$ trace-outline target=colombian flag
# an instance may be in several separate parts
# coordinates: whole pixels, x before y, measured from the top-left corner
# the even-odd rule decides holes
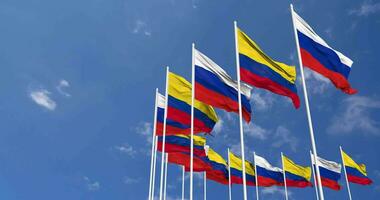
[[[181,152],[186,153],[190,153],[191,137],[188,135],[167,135],[165,139],[165,152],[168,153]],[[206,155],[205,148],[206,140],[205,138],[200,136],[194,135],[194,155],[205,157]],[[157,145],[158,151],[162,151],[162,144],[163,136],[158,136],[158,141]]]
[[[222,156],[221,156],[212,149],[210,147],[207,152],[208,164],[211,169],[206,172],[206,176],[208,180],[209,179],[219,183],[227,185],[229,184],[228,175],[227,163],[223,158]]]
[[[354,183],[362,185],[370,185],[372,182],[372,180],[367,177],[366,166],[363,164],[358,164],[349,156],[343,151],[341,151],[342,153],[343,163],[344,163],[347,175],[348,181]]]
[[[187,80],[182,77],[171,72],[169,72],[168,79],[168,97],[167,108],[168,106],[167,120],[166,135],[180,134],[184,134],[189,135],[191,128],[191,116],[192,86]],[[211,106],[205,104],[195,99],[194,106],[194,133],[202,133],[200,132],[210,133],[218,119],[216,114],[214,110]],[[158,136],[163,134],[158,132]]]
[[[171,153],[168,153],[168,162],[171,163],[184,166],[185,167],[185,171],[190,171],[190,161],[191,157],[190,153],[182,152],[175,152]],[[196,172],[200,172],[207,171],[212,169],[207,161],[207,157],[197,156],[198,155],[193,155],[193,171]]]
[[[230,151],[229,155],[229,159],[230,163],[229,164],[231,176],[231,183],[236,184],[243,184],[242,162],[241,158],[240,158],[236,156],[232,153]],[[254,165],[250,163],[247,161],[245,161],[246,177],[247,185],[254,186],[255,186],[255,174]]]
[[[312,185],[310,181],[311,177],[311,168],[309,167],[304,167],[296,164],[291,160],[285,156],[282,157],[283,163],[283,167],[285,174],[287,187],[297,187],[302,188],[307,187]]]
[[[297,89],[295,84],[296,76],[296,70],[294,66],[290,66],[273,60],[263,52],[257,44],[252,40],[243,32],[238,28],[237,33],[238,50],[240,65],[240,72],[241,80],[247,83],[256,87],[266,89],[274,93],[285,96],[289,97],[292,101],[295,107],[299,109],[300,101],[297,93]]]
[[[196,49],[194,53],[195,71],[195,98],[203,102],[213,106],[219,108],[223,109],[229,112],[239,113],[238,94],[238,86],[237,81],[233,80],[224,70],[204,54],[197,50]],[[251,88],[247,85],[241,83],[241,97],[243,118],[248,122],[251,120],[251,108],[249,100],[251,94],[250,92]]]

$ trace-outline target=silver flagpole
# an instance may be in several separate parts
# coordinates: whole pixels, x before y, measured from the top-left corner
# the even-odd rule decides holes
[[[312,153],[310,150],[310,154],[311,162],[312,170],[314,182],[314,186],[316,195],[316,199],[319,200],[318,189],[318,184],[316,178],[314,167]]]
[[[166,196],[167,192],[167,176],[168,170],[167,172],[168,164],[168,153],[165,153],[165,172],[164,187],[164,200],[166,200],[167,194]]]
[[[229,200],[232,200],[232,192],[231,188],[232,190],[231,186],[232,188],[231,177],[231,170],[230,163],[231,165],[230,158],[230,151],[228,147],[228,165],[229,181]]]
[[[256,163],[256,155],[254,151],[254,162],[255,176],[256,193],[256,199],[259,200],[259,190],[258,185],[259,185],[258,181],[258,177]]]
[[[283,156],[283,152],[281,152],[282,167],[283,173],[284,184],[285,194],[285,199],[288,200],[288,196],[287,187],[286,178],[285,169]]]
[[[166,80],[165,99],[165,108],[164,113],[163,132],[162,144],[161,161],[161,168],[160,191],[159,200],[163,200],[163,189],[164,173],[164,169],[165,159],[164,161],[165,155],[165,148],[166,130],[166,124],[168,99],[168,85],[169,71],[169,67],[167,67],[166,70]]]
[[[190,163],[190,200],[193,200],[193,157],[194,151],[193,147],[194,133],[194,110],[195,86],[195,62],[194,57],[195,45],[196,44],[192,43],[192,90],[191,109],[191,135],[190,154],[191,154]]]
[[[152,187],[151,200],[155,199],[154,198],[155,190],[155,182],[156,172],[156,168],[157,152],[157,144],[158,136],[155,136],[154,141],[155,145],[154,156],[153,173],[152,183]]]
[[[243,120],[242,111],[241,94],[241,90],[240,71],[240,64],[238,48],[238,44],[237,27],[237,23],[238,22],[234,21],[235,45],[236,65],[237,72],[238,92],[239,113],[240,136],[241,148],[241,153],[243,162],[245,162],[244,138],[243,129]],[[247,200],[247,196],[246,177],[246,173],[245,164],[242,164],[243,186],[243,190],[244,200]]]
[[[303,66],[300,51],[299,43],[298,39],[295,25],[294,20],[294,13],[293,6],[294,5],[290,4],[292,18],[294,34],[295,36],[297,50],[299,63],[299,66],[301,74],[301,78],[303,86],[304,95],[306,108],[307,115],[311,141],[314,160],[317,161],[317,154],[316,143],[315,143],[313,127],[311,115],[309,105],[308,95],[304,75]],[[324,200],[323,190],[321,185],[320,170],[319,172],[318,162],[315,162],[316,166],[316,173],[318,180],[319,191],[321,200]]]
[[[185,186],[184,188],[185,180],[185,166],[182,166],[182,200],[184,200],[184,194]]]
[[[349,200],[353,200],[352,199],[350,188],[348,179],[346,169],[345,163],[343,157],[343,151],[341,145],[340,148],[340,152],[343,166],[345,175],[346,182],[348,194],[349,196]]]
[[[158,92],[158,88],[156,88],[155,95],[155,100],[154,117],[152,137],[152,141],[151,158],[150,174],[149,187],[149,194],[148,199],[152,200],[151,196],[152,196],[152,187],[153,182],[152,182],[154,174],[153,173],[153,167],[154,159],[155,141],[156,128],[157,112],[157,106]]]
[[[206,170],[204,173],[204,200],[208,199],[207,198],[207,176],[206,178],[207,174],[206,176]]]

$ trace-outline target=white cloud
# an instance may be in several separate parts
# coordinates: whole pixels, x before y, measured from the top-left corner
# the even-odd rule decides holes
[[[290,149],[295,152],[297,150],[298,142],[298,138],[291,134],[291,133],[287,128],[283,126],[278,126],[273,137],[273,141],[272,146],[277,148],[285,145],[289,145]]]
[[[309,92],[310,91],[314,94],[323,94],[330,85],[330,80],[321,75],[320,74],[313,71],[308,68],[305,67],[304,70],[304,74],[306,80],[307,80],[306,84]],[[300,81],[302,80],[300,79],[299,79]]]
[[[124,145],[116,146],[113,148],[117,150],[121,153],[126,154],[131,157],[134,157],[137,153],[137,152],[132,146],[127,144],[122,144]]]
[[[363,16],[368,16],[375,13],[380,12],[380,3],[378,2],[374,3],[371,1],[363,1],[359,8],[350,10],[349,13],[350,15]]]
[[[145,137],[146,137],[147,140],[150,145],[152,142],[152,138],[153,130],[152,123],[148,122],[140,122],[138,126],[135,129],[136,132]]]
[[[328,128],[329,133],[341,134],[345,134],[350,133],[355,130],[360,130],[364,131],[369,134],[380,135],[380,124],[378,120],[374,120],[371,116],[371,111],[380,109],[380,101],[367,97],[354,95],[356,96],[351,96],[347,98],[343,101],[343,108],[344,108],[342,112],[333,117],[332,122]]]
[[[151,31],[148,28],[146,22],[143,21],[139,19],[135,21],[135,24],[133,28],[132,33],[136,34],[140,34],[141,33],[148,37],[152,35]]]
[[[262,111],[269,109],[273,105],[274,101],[274,95],[266,91],[259,90],[255,90],[252,94],[251,96],[251,100],[253,103],[253,110],[257,110]]]
[[[70,87],[70,85],[68,81],[63,79],[62,79],[56,87],[57,91],[62,95],[68,97],[72,96],[68,93],[64,91],[64,88],[66,88]]]
[[[215,132],[215,134],[219,134],[223,129],[224,122],[220,117],[217,123],[216,123],[213,129],[213,132]]]
[[[139,178],[125,177],[124,179],[124,183],[127,184],[133,184],[137,183],[141,181],[141,179]]]
[[[262,189],[261,188],[261,193],[264,195],[271,195],[278,194],[285,195],[285,191],[283,187],[266,187]],[[292,196],[292,192],[288,190],[288,197],[290,198]]]
[[[57,105],[56,102],[49,97],[50,93],[50,92],[44,89],[38,89],[30,92],[30,96],[35,103],[47,109],[52,111],[55,110]]]
[[[263,140],[267,139],[267,138],[270,133],[269,131],[254,123],[250,123],[248,124],[244,124],[244,133],[248,134],[246,135],[257,139]]]
[[[100,183],[98,181],[94,181],[90,180],[91,179],[86,176],[84,176],[83,179],[85,182],[86,186],[89,191],[96,191],[100,189]]]

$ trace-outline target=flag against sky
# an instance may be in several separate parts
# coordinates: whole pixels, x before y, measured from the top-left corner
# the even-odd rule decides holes
[[[191,137],[190,135],[169,135],[165,137],[165,152],[168,153],[181,152],[186,153],[190,153]],[[206,139],[205,138],[200,136],[194,135],[194,141],[193,145],[194,149],[194,155],[204,157],[206,156],[205,147],[206,143]],[[157,146],[158,150],[158,151],[162,151],[162,144],[163,136],[158,136]]]
[[[342,188],[341,187],[338,182],[341,177],[341,164],[318,157],[317,156],[317,160],[319,168],[322,186],[327,187],[334,190],[339,190]],[[311,158],[313,165],[315,168],[315,164],[313,155],[311,153]]]
[[[213,61],[205,55],[199,51],[195,49],[194,51],[195,67],[195,98],[198,100],[213,106],[219,108],[223,109],[229,112],[239,113],[238,94],[238,86],[237,81],[233,80],[224,70]],[[251,94],[250,92],[251,88],[247,85],[241,83],[241,93],[242,111],[244,119],[248,122],[251,120],[251,108],[249,99]]]
[[[368,178],[366,168],[367,167],[363,164],[358,164],[349,156],[343,151],[342,150],[342,155],[347,175],[348,181],[354,183],[362,185],[370,185],[372,182],[372,180]]]
[[[176,122],[177,126],[175,128],[173,123],[173,128],[168,127],[166,131],[167,135],[178,134],[190,134],[191,118],[191,114],[192,88],[191,84],[187,80],[182,77],[171,72],[169,72],[168,79],[168,108],[167,119],[168,123],[172,122]],[[199,133],[201,132],[210,133],[218,119],[217,115],[212,107],[201,102],[195,99],[194,104],[194,133]]]
[[[305,187],[312,186],[311,181],[310,183],[311,175],[311,168],[302,166],[295,163],[291,160],[285,156],[282,157],[283,161],[283,169],[285,173],[286,183],[287,187],[301,187],[301,188]]]
[[[274,93],[285,96],[289,97],[292,101],[295,107],[299,109],[300,101],[297,93],[297,89],[295,84],[296,76],[296,70],[294,66],[290,66],[280,62],[275,61],[265,54],[255,42],[251,39],[244,32],[237,28],[237,37],[238,47],[240,66],[240,70],[241,80],[247,83],[256,87],[266,89]]]
[[[185,171],[190,171],[190,161],[191,157],[190,153],[184,152],[175,152],[171,153],[168,153],[168,162],[171,163],[184,166],[185,167]],[[193,158],[193,171],[196,172],[201,172],[209,170],[211,170],[211,168],[207,160],[207,157],[205,157],[194,155]]]
[[[233,184],[243,184],[242,162],[242,159],[238,157],[231,152],[229,154],[229,162],[230,160],[229,166],[230,164],[231,182]],[[245,161],[246,179],[247,186],[248,185],[255,186],[255,174],[254,165],[247,161]]]
[[[284,184],[283,174],[282,169],[281,169],[277,167],[273,167],[265,158],[255,155],[254,157],[254,161],[256,166],[256,170],[257,182],[258,186],[268,187],[273,186],[283,186]]]
[[[348,94],[355,94],[357,91],[351,87],[349,81],[348,83],[348,78],[353,62],[352,60],[344,55],[340,52],[330,47],[301,17],[295,12],[293,12],[294,19],[294,24],[296,28],[302,62],[303,65],[331,80],[332,83],[339,89]]]
[[[227,185],[229,184],[228,177],[228,172],[227,163],[223,157],[210,148],[208,148],[207,155],[208,161],[208,165],[212,168],[206,172],[206,176],[208,180],[209,179],[219,183]]]
[[[166,103],[165,96],[159,93],[157,93],[157,100],[156,98],[157,111],[156,116],[157,114],[156,125],[156,135],[162,135],[163,130],[164,116],[165,115],[164,113],[166,105]],[[167,130],[171,123],[169,123],[167,119],[167,128],[166,126]]]

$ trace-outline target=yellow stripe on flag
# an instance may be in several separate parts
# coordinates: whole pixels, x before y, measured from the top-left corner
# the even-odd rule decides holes
[[[222,164],[226,166],[227,166],[227,163],[224,158],[214,151],[213,149],[209,148],[207,154],[208,159],[211,161],[213,161],[217,163]]]
[[[342,150],[343,158],[343,159],[345,166],[357,169],[359,172],[366,176],[367,176],[366,167],[364,164],[358,164],[349,156],[343,151]]]
[[[284,170],[295,175],[301,176],[309,181],[310,181],[311,175],[311,168],[309,167],[304,167],[296,164],[291,160],[285,156],[283,156],[284,168]]]
[[[193,135],[194,143],[194,145],[201,146],[205,146],[206,144],[206,138],[202,137],[203,136]],[[185,135],[179,134],[174,136],[185,138],[190,140],[191,138],[191,136],[189,135]]]
[[[236,169],[240,171],[242,171],[242,162],[241,158],[240,158],[236,156],[232,153],[230,152],[229,158],[231,163],[230,162],[230,167]],[[252,164],[247,161],[245,161],[246,173],[247,174],[254,176],[255,176],[255,172],[254,167]]]

